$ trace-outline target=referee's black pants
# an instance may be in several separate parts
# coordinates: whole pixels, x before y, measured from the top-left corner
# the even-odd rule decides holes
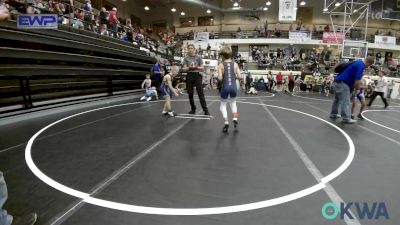
[[[369,102],[368,106],[371,106],[373,102],[378,95],[380,96],[385,105],[386,108],[388,105],[386,98],[384,96],[384,92],[378,92],[374,91],[371,96],[371,98]]]
[[[193,89],[195,85],[197,92],[202,108],[204,112],[208,112],[208,110],[205,99],[202,84],[202,77],[200,73],[196,72],[190,72],[187,74],[186,81],[186,87],[188,92],[190,104],[191,106],[191,110],[195,112],[196,108],[194,101],[194,91]]]

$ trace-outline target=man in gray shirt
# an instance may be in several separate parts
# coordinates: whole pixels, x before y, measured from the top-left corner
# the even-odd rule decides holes
[[[188,55],[184,58],[183,63],[183,72],[187,72],[186,83],[186,87],[189,95],[189,99],[191,107],[189,114],[195,114],[196,108],[193,97],[194,93],[193,88],[195,86],[205,115],[210,115],[207,107],[203,91],[202,84],[202,77],[200,72],[204,70],[203,62],[202,58],[195,53],[196,50],[193,44],[188,44],[188,51],[189,51]]]

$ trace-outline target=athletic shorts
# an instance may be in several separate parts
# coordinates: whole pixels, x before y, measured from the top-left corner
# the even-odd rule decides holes
[[[352,95],[351,100],[355,100],[356,97],[359,101],[361,101],[366,98],[365,97],[365,96],[363,92],[360,93],[356,94],[358,95]]]
[[[220,95],[222,100],[226,100],[228,97],[233,98],[235,98],[237,95],[237,87],[233,85],[229,86],[224,86],[221,88]]]
[[[160,88],[160,92],[161,96],[165,97],[163,98],[167,97],[171,97],[172,99],[172,93],[169,87],[170,86],[164,85],[166,84],[161,84]]]

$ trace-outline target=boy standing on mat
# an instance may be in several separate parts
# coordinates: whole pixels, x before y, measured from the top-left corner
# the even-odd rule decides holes
[[[236,102],[236,98],[238,90],[236,79],[242,80],[243,78],[241,74],[240,69],[237,63],[233,62],[231,58],[232,54],[232,49],[226,46],[221,48],[220,55],[222,55],[223,59],[222,63],[219,64],[218,69],[218,79],[222,84],[220,93],[221,99],[220,110],[224,119],[224,123],[223,132],[226,133],[228,132],[229,125],[227,113],[227,102],[229,101],[231,109],[233,115],[233,119],[234,127],[237,127],[238,123],[238,112]],[[230,97],[230,99],[227,98]]]
[[[164,76],[162,82],[160,86],[160,92],[161,96],[163,96],[165,100],[164,107],[162,113],[164,115],[168,115],[172,117],[176,116],[172,110],[171,102],[171,99],[173,95],[178,96],[178,92],[172,85],[172,79],[178,74],[178,70],[179,70],[177,66],[172,66],[170,73]]]
[[[357,117],[362,120],[363,119],[362,113],[365,109],[366,105],[365,97],[366,91],[364,91],[368,88],[366,79],[362,78],[360,81],[360,86],[358,90],[355,90],[351,97],[352,102],[352,106],[351,111],[352,115],[351,118],[354,119],[354,113],[356,105],[357,99],[360,101],[361,105],[359,113]]]

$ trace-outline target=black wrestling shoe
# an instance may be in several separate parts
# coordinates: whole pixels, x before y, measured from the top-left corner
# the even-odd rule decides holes
[[[364,118],[360,113],[357,117],[359,118],[357,119],[364,120]]]
[[[187,113],[190,114],[195,114],[196,112],[196,110],[193,110],[192,108],[192,110]]]
[[[238,125],[238,121],[237,120],[233,120],[234,125],[235,129]]]
[[[205,112],[204,110],[204,115],[210,116],[210,114],[208,110],[206,110]]]
[[[228,131],[229,126],[230,125],[226,124],[225,125],[223,128],[223,133],[227,133]]]

